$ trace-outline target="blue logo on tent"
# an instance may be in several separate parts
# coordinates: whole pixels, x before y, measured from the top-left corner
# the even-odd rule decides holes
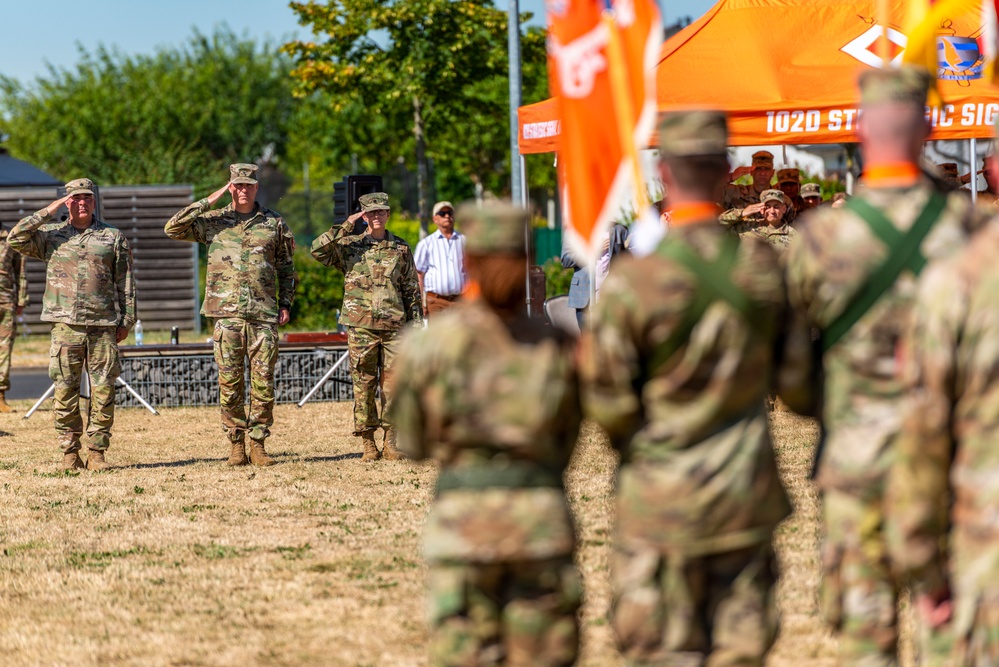
[[[984,59],[980,51],[979,45],[976,39],[968,37],[944,36],[938,36],[937,46],[938,64],[939,69],[938,78],[942,79],[964,81],[981,78],[983,71]]]

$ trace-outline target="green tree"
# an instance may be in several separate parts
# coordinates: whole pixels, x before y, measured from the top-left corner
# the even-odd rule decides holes
[[[64,179],[86,175],[102,183],[127,184],[158,183],[194,183],[199,194],[214,190],[226,175],[227,164],[264,159],[282,155],[295,104],[291,91],[291,60],[272,46],[238,37],[228,29],[220,29],[210,36],[196,32],[181,49],[161,49],[150,55],[127,56],[101,46],[91,53],[81,49],[79,63],[72,69],[52,69],[27,86],[9,78],[0,78],[0,134],[7,134],[6,146],[10,152]]]
[[[491,190],[505,186],[509,176],[507,113],[506,12],[497,9],[490,0],[315,0],[290,3],[303,25],[309,25],[320,41],[294,41],[283,47],[298,63],[292,75],[298,82],[297,94],[309,97],[312,104],[328,106],[338,126],[329,135],[340,137],[351,127],[345,144],[360,157],[376,152],[379,172],[387,169],[398,156],[414,153],[420,193],[420,219],[425,228],[428,222],[428,158],[433,158],[441,181],[458,186],[463,179],[467,193],[478,183]],[[540,29],[528,29],[522,38],[526,99],[542,99],[546,85],[544,35]]]

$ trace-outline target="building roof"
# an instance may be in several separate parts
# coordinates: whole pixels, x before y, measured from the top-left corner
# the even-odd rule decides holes
[[[0,148],[0,187],[17,187],[62,185],[59,180],[37,168],[25,162],[12,157],[5,151]]]

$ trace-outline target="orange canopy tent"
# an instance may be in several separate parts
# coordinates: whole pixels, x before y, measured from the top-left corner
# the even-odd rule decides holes
[[[839,143],[857,141],[854,135],[859,105],[856,80],[862,69],[880,65],[878,41],[882,32],[877,15],[877,0],[720,0],[710,11],[663,44],[656,73],[659,111],[696,107],[721,108],[729,113],[730,145]],[[934,140],[992,137],[999,108],[999,90],[984,81],[978,39],[983,31],[978,12],[950,17],[950,25],[940,33],[940,92],[945,104],[929,110]],[[898,62],[908,39],[901,31],[907,0],[890,0],[889,36],[893,61]]]

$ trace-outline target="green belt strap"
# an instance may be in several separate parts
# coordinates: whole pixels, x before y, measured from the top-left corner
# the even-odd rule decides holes
[[[927,262],[920,252],[920,245],[946,206],[947,198],[935,190],[907,233],[900,232],[882,212],[859,197],[851,198],[846,206],[865,221],[875,235],[889,247],[889,254],[883,263],[872,273],[837,319],[823,333],[823,352],[829,351],[855,325],[896,281],[903,270],[907,268],[917,277]]]
[[[563,488],[561,475],[537,463],[524,461],[512,461],[494,465],[483,464],[467,467],[445,469],[440,472],[437,482],[437,493],[453,490],[464,489],[511,488]]]
[[[697,279],[694,297],[681,322],[664,344],[658,347],[650,365],[653,372],[670,359],[689,339],[693,329],[713,302],[723,300],[739,313],[754,329],[762,330],[763,321],[761,308],[741,291],[731,280],[730,276],[735,262],[739,244],[737,236],[725,235],[722,241],[717,258],[712,262],[707,261],[685,244],[675,239],[670,239],[661,245],[658,251],[660,255],[683,265]]]

